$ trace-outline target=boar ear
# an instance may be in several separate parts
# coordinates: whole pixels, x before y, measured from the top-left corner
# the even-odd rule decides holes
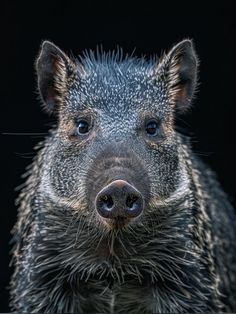
[[[156,74],[164,81],[164,85],[167,90],[168,97],[170,104],[174,105],[177,110],[183,111],[187,109],[190,104],[192,98],[194,94],[195,89],[197,80],[197,72],[198,62],[196,54],[191,40],[186,39],[182,41],[173,47],[168,54],[163,57],[156,69]]]
[[[54,112],[59,110],[61,104],[63,103],[64,97],[68,88],[69,80],[75,72],[75,64],[56,46],[52,43],[48,41],[43,41],[40,52],[37,60],[36,61],[36,68],[38,79],[38,86],[40,95],[45,107],[48,112]]]

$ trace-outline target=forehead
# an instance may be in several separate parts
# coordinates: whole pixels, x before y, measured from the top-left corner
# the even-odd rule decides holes
[[[69,91],[67,98],[67,103],[71,112],[75,113],[88,109],[96,109],[107,114],[112,114],[118,116],[122,116],[128,113],[139,113],[143,111],[148,111],[155,114],[162,115],[165,110],[167,99],[163,83],[159,78],[155,76],[153,68],[150,64],[134,63],[115,63],[111,64],[98,62],[92,67],[85,67],[85,75],[81,75],[79,71],[77,77]]]

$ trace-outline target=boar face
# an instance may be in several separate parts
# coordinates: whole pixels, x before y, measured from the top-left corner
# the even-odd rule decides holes
[[[193,95],[196,81],[197,61],[191,41],[186,40],[173,47],[171,51],[159,61],[155,60],[149,61],[127,57],[123,59],[118,54],[102,54],[95,58],[94,54],[87,55],[79,61],[72,61],[58,48],[48,41],[43,43],[37,64],[39,91],[46,109],[57,114],[58,125],[47,148],[47,160],[41,186],[50,198],[61,205],[65,204],[81,212],[82,215],[98,218],[109,228],[120,228],[141,218],[144,213],[157,210],[156,204],[164,202],[181,190],[187,178],[181,156],[182,152],[181,142],[174,128],[174,116],[177,111],[187,110]]]

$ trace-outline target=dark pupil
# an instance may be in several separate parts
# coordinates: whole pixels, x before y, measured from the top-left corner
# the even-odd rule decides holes
[[[84,121],[80,121],[78,125],[78,132],[81,134],[87,133],[89,128],[88,122]]]
[[[158,126],[156,122],[149,122],[147,125],[146,129],[147,133],[151,135],[155,135],[157,132],[157,130]]]

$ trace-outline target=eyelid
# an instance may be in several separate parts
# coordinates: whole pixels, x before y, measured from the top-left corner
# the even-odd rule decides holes
[[[75,118],[75,123],[77,127],[81,121],[82,123],[84,121],[90,124],[90,121],[85,117],[80,117],[76,119]]]
[[[92,115],[81,115],[77,117],[74,120],[75,127],[77,128],[80,122],[83,121],[87,122],[89,124],[89,128],[92,128],[93,126],[93,120],[91,116]]]
[[[152,116],[146,116],[144,121],[145,127],[146,127],[148,123],[153,122],[157,123],[159,125],[161,124],[162,120],[161,118]]]

